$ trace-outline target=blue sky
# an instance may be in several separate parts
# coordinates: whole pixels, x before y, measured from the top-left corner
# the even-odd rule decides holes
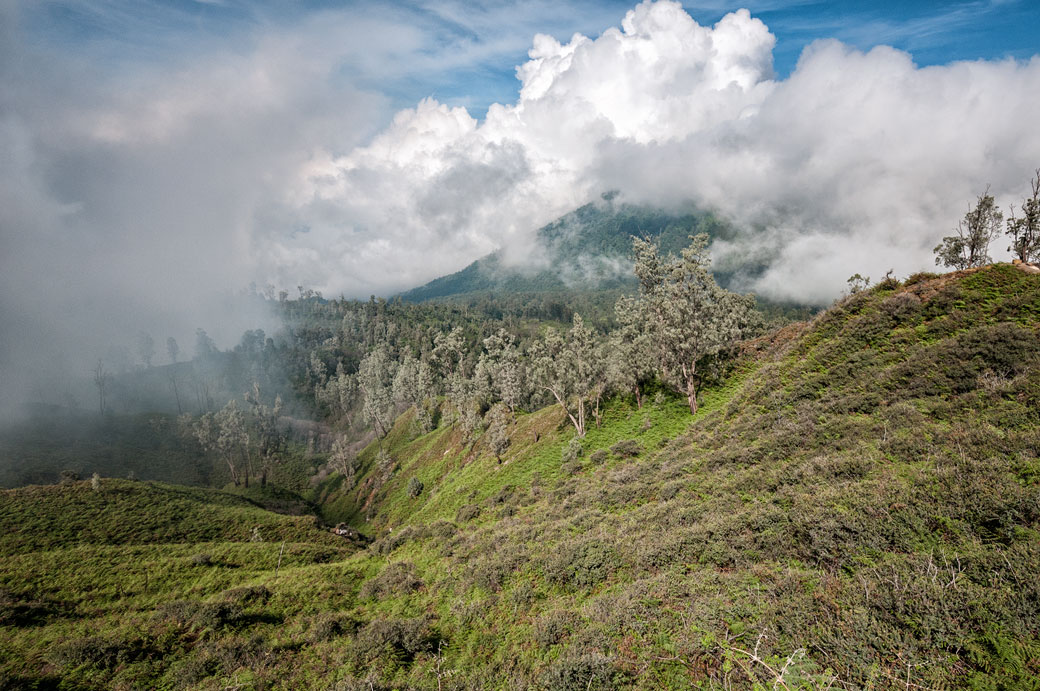
[[[342,70],[353,73],[354,82],[377,89],[389,98],[389,110],[410,106],[427,96],[467,108],[480,118],[490,103],[512,103],[519,87],[513,69],[525,60],[533,33],[547,33],[564,42],[576,31],[594,38],[608,26],[617,26],[633,2],[573,0],[569,2],[405,2],[381,4],[319,0],[268,3],[239,0],[41,0],[19,6],[27,40],[104,66],[106,70],[132,70],[145,65],[177,61],[197,51],[224,45],[246,45],[257,32],[290,27],[331,12],[378,18],[418,32],[428,44],[420,52],[438,53],[452,45],[468,51],[470,56],[453,62],[446,68],[408,70],[404,65],[389,75],[377,69],[367,75],[364,63],[343,63]],[[742,4],[710,0],[683,6],[700,24],[711,25],[736,8],[745,7],[768,26],[777,39],[773,60],[778,78],[789,76],[805,46],[818,39],[834,38],[863,50],[884,44],[909,52],[920,66],[943,64],[958,60],[1027,59],[1039,51],[1040,3],[1033,0],[978,0],[946,2],[934,0],[751,0]]]

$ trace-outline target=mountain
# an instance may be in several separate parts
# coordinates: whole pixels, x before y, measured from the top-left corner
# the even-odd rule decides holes
[[[113,480],[0,492],[4,535],[0,565],[0,688],[339,688],[343,689],[898,688],[1035,689],[1040,672],[1040,409],[1040,279],[1006,264],[976,270],[887,281],[847,297],[816,317],[745,343],[718,383],[705,388],[696,418],[667,391],[648,390],[641,406],[622,396],[605,402],[600,421],[579,442],[557,406],[521,413],[509,425],[510,446],[497,457],[487,432],[467,438],[457,422],[420,434],[410,411],[399,417],[389,435],[362,450],[352,474],[320,474],[308,495],[328,524],[346,520],[374,540],[366,548],[315,527],[314,517],[273,514],[252,500],[223,493]]]
[[[586,205],[537,230],[538,258],[526,266],[504,265],[502,252],[496,252],[479,259],[463,269],[401,294],[403,300],[415,302],[446,297],[470,296],[477,293],[538,293],[559,291],[599,289],[603,290],[636,285],[631,270],[631,237],[636,236],[656,239],[665,253],[676,253],[688,244],[689,235],[706,233],[714,237],[730,238],[735,234],[735,228],[708,212],[693,210],[677,213],[644,206],[616,203],[608,193],[601,202]],[[725,283],[726,274],[720,277]]]

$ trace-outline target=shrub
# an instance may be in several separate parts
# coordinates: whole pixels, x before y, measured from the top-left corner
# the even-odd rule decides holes
[[[404,595],[415,591],[423,586],[423,582],[417,577],[414,565],[409,562],[396,562],[386,566],[377,576],[365,582],[360,590],[359,595],[362,599],[382,598],[393,595]]]
[[[461,506],[457,512],[455,521],[460,522],[466,522],[471,520],[480,515],[481,511],[480,507],[473,504]]]
[[[572,612],[565,610],[553,610],[540,617],[535,621],[533,634],[535,642],[542,648],[547,648],[560,642],[571,632],[578,621],[577,616]]]
[[[582,456],[583,452],[583,449],[581,441],[578,437],[574,437],[569,442],[562,452],[561,460],[563,464],[572,463]]]
[[[608,456],[608,452],[603,449],[598,449],[589,456],[590,463],[595,464],[601,464],[607,460]]]
[[[347,614],[336,612],[322,612],[311,619],[308,627],[307,638],[313,643],[322,642],[353,633],[358,629],[358,622]]]
[[[79,667],[85,665],[109,669],[147,657],[155,653],[143,639],[113,639],[95,636],[73,638],[55,647],[50,656],[55,664],[62,667]]]
[[[554,691],[585,691],[615,689],[625,685],[621,673],[615,669],[611,659],[599,654],[594,654],[573,658],[567,658],[555,661],[539,678],[541,688]]]
[[[606,579],[622,565],[622,560],[614,548],[597,540],[588,540],[570,545],[562,545],[551,553],[543,567],[543,573],[550,582],[562,585],[566,584],[581,588],[592,586]]]
[[[419,653],[432,651],[437,638],[425,617],[410,619],[378,619],[370,622],[358,632],[354,644],[355,653],[364,660],[370,660],[382,654],[388,654],[409,663]]]
[[[161,605],[158,612],[160,618],[173,621],[182,626],[204,629],[217,629],[236,626],[243,623],[245,617],[241,605],[235,602],[227,601],[203,602],[188,600],[176,600]]]
[[[424,488],[423,484],[417,477],[413,477],[409,480],[408,487],[408,493],[411,498],[416,498],[421,495]]]
[[[644,450],[641,445],[637,440],[631,439],[619,441],[610,447],[611,452],[616,456],[620,458],[629,458],[637,456]]]
[[[207,553],[198,553],[189,557],[189,563],[193,566],[209,566],[213,564],[213,559],[211,555]]]
[[[229,589],[222,592],[221,595],[224,601],[233,603],[242,606],[267,603],[271,596],[271,591],[264,585],[256,586],[245,586]]]

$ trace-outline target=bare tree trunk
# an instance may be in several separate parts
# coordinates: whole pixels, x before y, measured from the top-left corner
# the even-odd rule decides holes
[[[179,395],[179,391],[176,380],[176,375],[171,370],[170,377],[170,381],[173,388],[178,409],[178,414],[183,413],[181,401]]]
[[[576,418],[570,411],[561,397],[553,388],[549,387],[544,388],[552,393],[560,406],[564,411],[577,431],[579,437],[584,437],[584,426],[580,418]]]
[[[697,397],[696,376],[696,362],[688,368],[683,364],[682,372],[686,385],[686,394],[691,415],[696,415],[698,409],[696,395]]]

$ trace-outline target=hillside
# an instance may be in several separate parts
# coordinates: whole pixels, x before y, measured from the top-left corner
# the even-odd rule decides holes
[[[501,253],[497,252],[477,260],[458,272],[442,277],[401,294],[403,300],[415,302],[446,297],[472,296],[480,293],[525,294],[593,289],[608,290],[635,285],[630,269],[631,236],[656,238],[665,253],[676,253],[687,244],[690,234],[706,233],[714,237],[731,237],[733,229],[710,213],[699,211],[669,213],[651,207],[614,203],[608,194],[603,201],[583,206],[538,230],[536,236],[541,260],[530,266],[511,266],[503,264]]]
[[[613,399],[576,450],[564,416],[552,407],[517,416],[509,448],[496,460],[486,434],[467,444],[451,425],[418,436],[407,412],[386,438],[363,451],[353,484],[333,472],[312,493],[328,521],[349,520],[376,541],[361,551],[313,527],[313,518],[276,516],[241,498],[126,482],[16,490],[0,495],[0,521],[32,521],[37,543],[12,534],[0,560],[0,686],[7,688],[542,688],[546,689],[675,688],[925,688],[1040,689],[1040,502],[1040,279],[1003,264],[978,270],[888,282],[848,297],[814,319],[748,342],[719,385],[705,389],[695,418],[669,393],[648,391],[641,409],[631,400]],[[135,510],[185,518],[164,536]],[[246,542],[241,526],[271,525],[265,543]],[[208,518],[193,528],[191,502]],[[146,501],[120,499],[140,487]],[[89,533],[100,520],[110,538]],[[276,542],[287,539],[281,566]]]

